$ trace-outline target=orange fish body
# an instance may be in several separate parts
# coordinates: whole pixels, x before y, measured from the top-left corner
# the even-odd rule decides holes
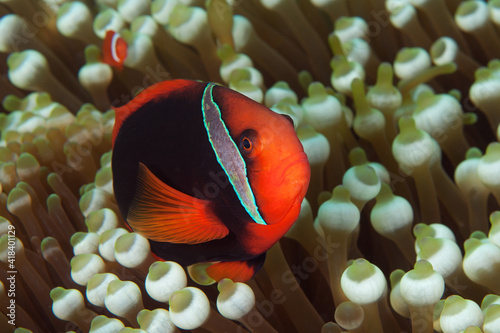
[[[206,270],[215,281],[227,277],[237,281],[245,281],[251,278],[262,265],[265,258],[265,252],[287,232],[298,216],[301,204],[308,186],[310,174],[309,163],[289,117],[281,115],[238,93],[221,86],[188,80],[173,80],[159,83],[148,88],[126,105],[116,109],[116,118],[113,133],[113,155],[112,160],[114,191],[120,209],[131,229],[149,239],[153,253],[161,259],[176,261],[185,266],[200,262],[216,262]]]
[[[121,70],[126,59],[127,55],[127,44],[120,34],[109,29],[106,33],[103,43],[103,54],[102,61],[107,64],[111,66],[115,67]]]

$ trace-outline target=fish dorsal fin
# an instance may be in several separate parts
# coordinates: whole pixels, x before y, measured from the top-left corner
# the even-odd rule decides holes
[[[215,86],[214,84],[208,84],[203,93],[202,101],[203,119],[210,143],[215,153],[218,162],[227,176],[242,205],[255,222],[263,225],[267,224],[262,217],[259,212],[252,189],[248,181],[245,161],[241,155],[239,150],[232,138],[222,118],[221,112],[218,106],[214,101],[212,95],[212,91]]]
[[[197,244],[225,237],[229,232],[228,228],[223,224],[212,210],[210,201],[199,199],[185,194],[169,186],[156,177],[144,164],[140,163],[138,173],[137,189],[128,213],[127,221],[133,230],[147,238],[159,242]]]
[[[189,86],[189,85],[200,84],[199,82],[189,80],[177,79],[175,80],[164,81],[153,85],[140,92],[133,100],[122,106],[117,108],[113,108],[115,112],[115,121],[112,136],[112,143],[114,144],[117,135],[123,123],[130,115],[136,111],[146,103],[157,98],[167,98],[169,94],[179,89]]]

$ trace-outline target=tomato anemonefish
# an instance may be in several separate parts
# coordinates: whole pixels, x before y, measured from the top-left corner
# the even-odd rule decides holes
[[[260,104],[232,90],[215,84],[184,80],[173,80],[159,83],[147,88],[129,103],[117,109],[113,134],[112,166],[114,191],[119,208],[131,229],[149,239],[153,253],[161,259],[175,261],[185,266],[200,262],[216,262],[207,268],[207,273],[217,281],[226,277],[236,281],[247,281],[262,267],[266,251],[282,237],[297,219],[310,179],[309,163],[289,117],[274,112]]]
[[[127,56],[127,44],[120,34],[109,29],[106,33],[103,43],[103,56],[102,61],[107,64],[111,66],[115,67],[121,70]]]

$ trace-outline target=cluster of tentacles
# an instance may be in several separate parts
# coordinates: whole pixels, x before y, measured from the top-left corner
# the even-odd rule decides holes
[[[0,94],[3,101],[0,117],[0,282],[0,331],[5,332],[173,332],[179,329],[200,332],[418,332],[500,332],[500,143],[500,1],[418,0],[153,0],[106,0],[58,1],[2,0],[0,6]],[[127,230],[114,199],[110,161],[114,113],[110,106],[121,106],[152,83],[174,78],[185,78],[221,83],[293,119],[312,168],[311,182],[299,219],[286,236],[269,251],[264,268],[247,284],[221,280],[216,287],[200,265],[186,269],[173,262],[155,262],[146,239]],[[103,63],[103,40],[108,30],[119,32],[128,46],[122,70]]]

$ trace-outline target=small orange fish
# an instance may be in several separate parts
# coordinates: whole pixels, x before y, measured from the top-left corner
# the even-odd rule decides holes
[[[102,61],[107,64],[111,66],[115,67],[121,70],[127,56],[127,44],[118,32],[107,30],[103,43],[103,56]]]
[[[114,191],[120,209],[131,229],[149,239],[153,253],[161,259],[176,261],[185,266],[200,262],[214,262],[206,271],[214,279],[230,278],[235,281],[247,281],[262,267],[266,251],[282,237],[297,219],[310,179],[309,163],[289,117],[274,112],[260,104],[232,90],[215,84],[184,80],[173,80],[158,83],[146,89],[128,104],[116,109],[116,117],[113,132],[113,145],[112,164]]]

